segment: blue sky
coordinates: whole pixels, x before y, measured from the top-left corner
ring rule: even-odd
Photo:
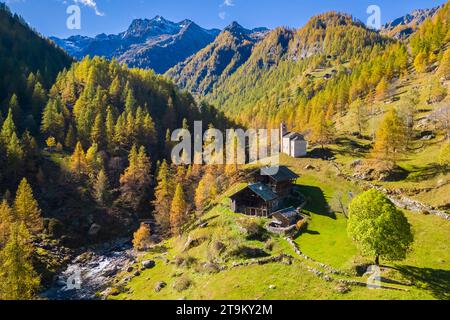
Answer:
[[[403,15],[417,8],[428,8],[447,2],[444,0],[6,0],[12,11],[17,13],[24,17],[26,21],[38,31],[47,36],[53,36],[65,37],[76,34],[93,36],[102,33],[118,33],[126,30],[132,20],[136,18],[151,18],[157,15],[161,15],[169,20],[178,21],[188,18],[206,28],[222,28],[233,21],[237,21],[244,26],[248,28],[263,26],[271,28],[279,26],[300,27],[305,24],[311,16],[325,11],[334,10],[349,13],[365,22],[368,16],[366,12],[369,5],[378,5],[381,9],[383,23]],[[75,3],[81,7],[81,30],[69,30],[66,26],[67,17],[66,10],[68,6]]]

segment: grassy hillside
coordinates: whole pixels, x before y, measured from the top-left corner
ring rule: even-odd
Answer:
[[[347,236],[345,215],[341,212],[339,198],[345,207],[349,200],[349,192],[356,194],[361,191],[357,186],[337,176],[334,167],[328,162],[315,159],[292,159],[285,157],[282,162],[301,175],[297,183],[310,202],[306,208],[311,217],[307,231],[293,239],[303,253],[312,259],[307,260],[296,253],[284,237],[270,234],[259,240],[249,239],[248,235],[240,226],[251,219],[238,214],[231,213],[227,206],[227,200],[223,199],[203,217],[201,221],[182,237],[170,239],[151,251],[140,255],[139,261],[151,259],[157,263],[154,269],[141,271],[138,276],[132,276],[141,264],[137,262],[132,272],[120,274],[110,299],[324,299],[449,299],[450,259],[447,242],[450,231],[450,222],[437,217],[407,213],[408,220],[412,224],[415,235],[415,244],[407,259],[399,263],[383,263],[382,273],[385,289],[371,290],[364,286],[341,284],[339,280],[366,282],[367,277],[358,274],[358,267],[370,262],[359,256],[354,245]],[[246,257],[242,255],[244,247],[263,249],[267,257]],[[277,257],[282,254],[288,255],[280,261],[264,264],[251,264],[272,257]],[[155,288],[162,281],[166,283],[166,287],[157,292]],[[184,247],[189,239],[194,240],[195,245]],[[256,223],[263,224],[265,219],[256,219]],[[314,170],[303,169],[307,165],[313,166]],[[245,266],[238,266],[241,262],[251,263]],[[321,276],[316,275],[317,270],[323,272]],[[203,222],[207,222],[207,226],[198,226]],[[223,243],[223,248],[216,243]]]

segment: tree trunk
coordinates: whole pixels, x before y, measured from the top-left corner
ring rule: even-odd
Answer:
[[[378,256],[377,255],[375,259],[375,263],[378,267],[380,264],[380,257]]]

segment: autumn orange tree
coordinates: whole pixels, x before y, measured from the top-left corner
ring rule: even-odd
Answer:
[[[142,224],[138,230],[134,233],[133,240],[133,246],[135,250],[140,251],[148,249],[149,247],[152,243],[150,226],[146,225],[147,224]]]

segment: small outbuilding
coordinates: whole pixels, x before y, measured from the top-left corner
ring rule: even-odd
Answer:
[[[279,222],[281,227],[283,228],[287,228],[294,225],[300,220],[302,219],[301,215],[299,214],[298,210],[293,207],[290,207],[276,212],[272,215],[275,220]]]

